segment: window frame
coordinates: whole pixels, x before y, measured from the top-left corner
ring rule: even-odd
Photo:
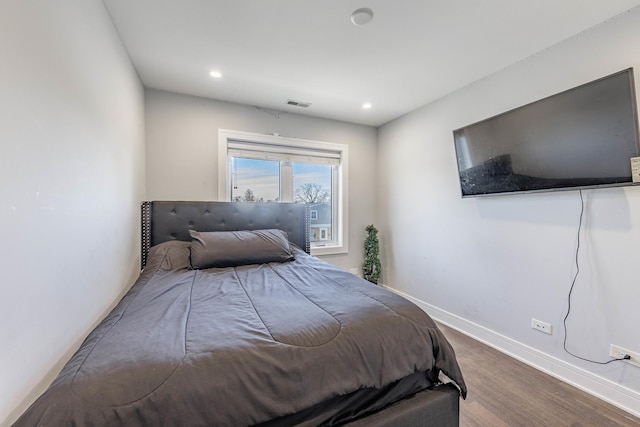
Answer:
[[[320,241],[311,246],[311,255],[327,255],[348,253],[348,146],[344,144],[285,137],[231,130],[219,129],[218,134],[218,188],[217,201],[231,201],[231,169],[229,165],[228,145],[230,141],[243,141],[257,143],[277,145],[281,147],[288,147],[297,152],[301,150],[328,150],[340,153],[340,163],[337,168],[337,183],[336,187],[337,193],[332,201],[333,209],[336,220],[335,243],[328,246]]]

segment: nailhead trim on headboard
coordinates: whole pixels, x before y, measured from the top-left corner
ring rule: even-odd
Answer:
[[[141,268],[143,268],[146,264],[148,254],[151,244],[151,212],[152,202],[148,201],[142,202],[141,211]]]

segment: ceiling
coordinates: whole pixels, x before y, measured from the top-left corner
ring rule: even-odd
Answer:
[[[147,87],[256,106],[272,110],[298,113],[373,126],[378,126],[588,29],[640,4],[640,0],[482,0],[119,0],[104,0],[122,40],[143,83]],[[351,13],[362,6],[372,9],[375,17],[368,25],[357,26],[350,22]],[[308,108],[285,105],[288,99],[310,103]],[[209,74],[213,69],[222,72],[222,78],[214,79]],[[362,109],[363,103],[372,103],[371,109]]]

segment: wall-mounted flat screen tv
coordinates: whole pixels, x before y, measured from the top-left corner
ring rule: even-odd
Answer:
[[[630,159],[640,156],[633,68],[625,70],[453,131],[462,197],[629,185],[633,184]]]

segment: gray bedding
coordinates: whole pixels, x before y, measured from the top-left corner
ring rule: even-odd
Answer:
[[[252,425],[280,419],[361,391],[392,388],[403,378],[419,379],[420,387],[437,383],[440,370],[454,381],[464,397],[466,388],[451,346],[429,316],[410,302],[294,248],[295,261],[203,270],[190,270],[188,243],[173,241],[152,248],[146,268],[130,291],[102,323],[92,332],[47,391],[16,422],[16,426],[59,425],[154,425],[173,426],[196,425]],[[314,413],[303,424],[316,425],[326,421]]]

